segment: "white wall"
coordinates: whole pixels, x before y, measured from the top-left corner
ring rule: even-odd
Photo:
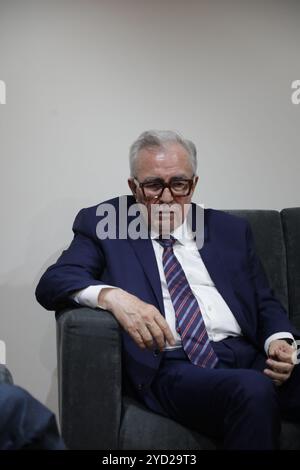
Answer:
[[[34,300],[34,289],[41,274],[71,240],[71,225],[78,210],[114,195],[127,193],[128,147],[140,132],[149,128],[176,129],[195,142],[198,148],[200,184],[195,200],[216,208],[280,208],[299,205],[299,142],[300,107],[291,103],[291,81],[299,79],[300,1],[285,1],[99,0],[0,0],[0,77],[7,85],[7,103],[0,106],[1,209],[0,296],[0,339],[6,340],[8,365],[16,382],[26,388],[55,411],[57,410],[55,330],[54,314],[43,310]]]

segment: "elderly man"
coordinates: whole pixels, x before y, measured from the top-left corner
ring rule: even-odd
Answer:
[[[295,364],[294,339],[298,334],[292,327],[283,308],[273,295],[256,254],[249,224],[244,219],[211,209],[205,209],[203,231],[197,221],[200,206],[190,203],[198,180],[195,144],[170,131],[148,131],[140,135],[130,148],[131,177],[127,180],[133,196],[126,197],[127,219],[120,215],[121,199],[117,198],[79,212],[73,226],[74,238],[70,246],[44,274],[36,290],[37,300],[47,309],[55,310],[76,304],[109,310],[122,326],[125,368],[124,373],[128,384],[142,402],[153,411],[170,417],[211,436],[222,436],[226,449],[277,449],[281,416],[300,421],[300,386],[299,371]],[[147,229],[141,237],[132,234],[132,217],[134,204],[138,203]],[[105,236],[102,223],[111,206],[116,214],[116,236]],[[124,237],[124,222],[128,230]]]

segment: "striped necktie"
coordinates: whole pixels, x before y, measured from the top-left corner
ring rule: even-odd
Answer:
[[[176,319],[176,327],[181,337],[183,348],[193,364],[200,367],[213,368],[217,364],[218,360],[208,337],[204,321],[197,301],[191,289],[181,265],[175,255],[173,250],[173,246],[176,241],[174,238],[164,239],[155,239],[164,248],[162,260],[167,284],[172,303],[175,311]]]

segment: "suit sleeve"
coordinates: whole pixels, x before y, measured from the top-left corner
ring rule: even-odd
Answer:
[[[279,301],[275,296],[273,290],[270,286],[261,262],[256,253],[254,240],[251,228],[249,224],[247,224],[246,234],[248,254],[250,277],[254,287],[258,312],[258,323],[259,343],[263,346],[265,342],[271,335],[282,332],[293,333],[293,328],[288,318],[287,313]]]
[[[101,285],[105,284],[101,280],[101,275],[105,266],[105,259],[99,242],[97,243],[95,228],[84,209],[77,216],[74,222],[73,227],[74,237],[69,247],[65,250],[54,264],[48,268],[41,278],[36,289],[36,297],[39,303],[45,308],[49,310],[57,310],[74,305],[79,305],[71,297],[71,293],[93,285]]]

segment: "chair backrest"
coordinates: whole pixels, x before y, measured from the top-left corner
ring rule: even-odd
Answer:
[[[287,270],[287,264],[285,242],[280,212],[273,210],[225,210],[227,212],[247,219],[251,226],[255,242],[258,255],[261,261],[271,286],[275,295],[290,315],[288,291]]]

